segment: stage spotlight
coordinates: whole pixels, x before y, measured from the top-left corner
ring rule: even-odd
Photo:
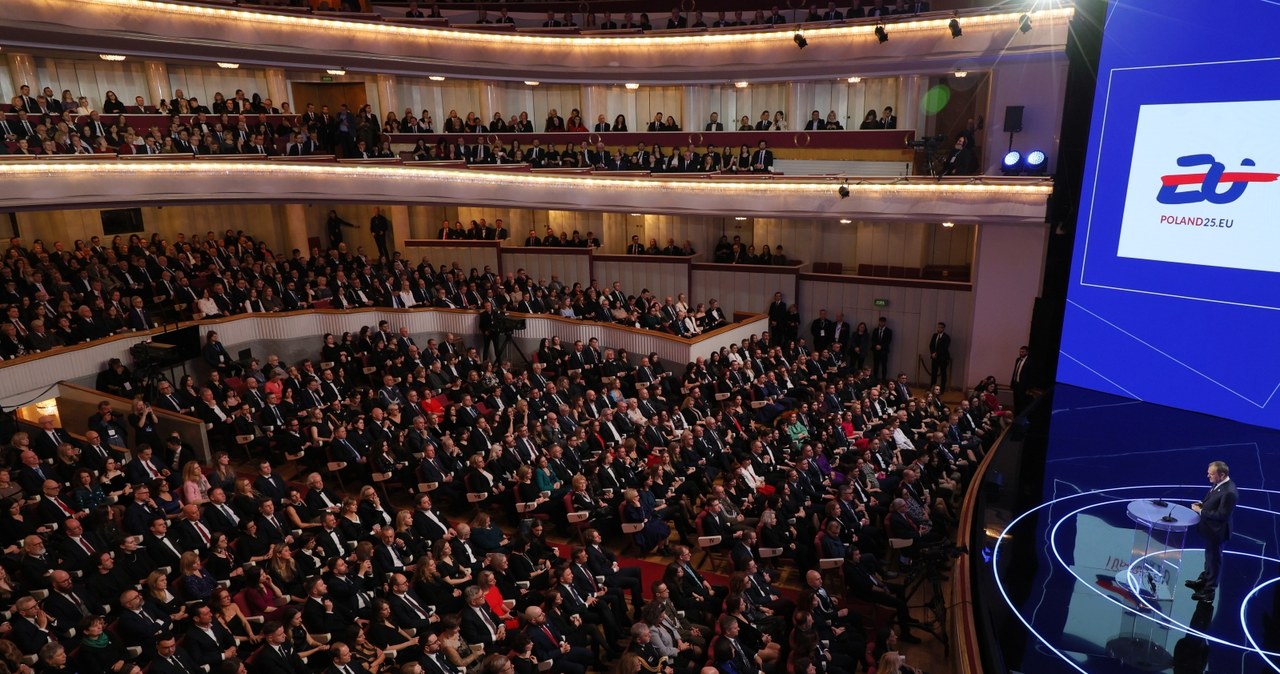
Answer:
[[[806,39],[801,32],[796,32],[793,39],[795,43],[799,49],[804,49],[808,44]]]
[[[884,25],[878,25],[874,32],[879,42],[879,43],[883,44],[889,40],[889,36],[886,30]]]
[[[850,191],[847,185],[841,185],[838,189],[838,193],[841,199],[847,199],[850,195]]]
[[[1045,168],[1046,160],[1046,156],[1044,152],[1037,150],[1033,150],[1026,155],[1025,161],[1025,165],[1028,172],[1035,173],[1042,172]]]
[[[1001,166],[1002,172],[1008,175],[1016,175],[1020,169],[1020,165],[1022,161],[1022,156],[1017,150],[1010,150],[1003,157]]]
[[[1019,19],[1019,28],[1020,32],[1025,33],[1029,32],[1032,28],[1031,20],[1028,14],[1023,14]]]
[[[949,22],[948,26],[950,31],[951,37],[954,39],[962,36],[962,30],[958,18],[952,18]]]

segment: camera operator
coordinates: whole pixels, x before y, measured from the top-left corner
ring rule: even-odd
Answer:
[[[489,359],[489,349],[492,344],[493,356],[495,360],[499,358],[499,341],[500,329],[503,322],[504,314],[489,301],[484,301],[481,306],[481,312],[479,316],[479,328],[483,338],[481,358]]]

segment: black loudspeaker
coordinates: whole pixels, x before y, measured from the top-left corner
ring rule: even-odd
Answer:
[[[1005,114],[1003,131],[1006,133],[1017,133],[1023,131],[1023,122],[1024,106],[1007,106]]]

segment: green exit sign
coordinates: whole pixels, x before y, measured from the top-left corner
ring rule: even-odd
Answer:
[[[887,299],[876,298],[873,302],[874,306],[883,308],[888,306],[889,302]]]
[[[325,75],[326,76],[321,76],[321,81],[324,82],[331,82],[335,81],[333,76]]]

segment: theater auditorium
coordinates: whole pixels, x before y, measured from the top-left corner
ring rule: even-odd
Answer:
[[[1103,302],[1120,285],[1139,297],[1167,297],[1150,265],[1188,262],[1121,206],[1126,177],[1098,158],[1109,75],[1143,68],[1105,50],[1135,9],[1094,0],[764,2],[317,0],[11,0],[0,35],[0,585],[0,674],[1002,674],[1006,672],[1254,671],[1277,666],[1267,487],[1259,472],[1275,434],[1261,394],[1142,333],[1133,323],[1200,313]],[[1205,212],[1264,198],[1270,157],[1210,156],[1190,145],[1158,181],[1202,205],[1162,217],[1231,219],[1247,230],[1248,214]],[[1126,88],[1135,154],[1160,152],[1145,91],[1183,105],[1171,83]],[[1131,346],[1137,339],[1263,409],[1239,416],[1177,368]],[[1215,558],[1198,522],[1234,523],[1216,489],[1240,482],[1241,522]]]

